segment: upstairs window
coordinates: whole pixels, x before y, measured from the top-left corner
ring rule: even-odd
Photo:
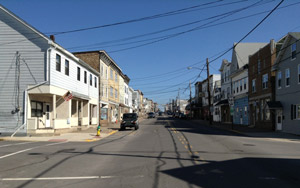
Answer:
[[[103,68],[103,64],[101,62],[100,69],[100,76],[103,77],[103,71],[104,73]]]
[[[258,61],[258,74],[260,74],[261,68],[261,63],[259,59]]]
[[[90,73],[90,86],[92,86],[92,75]]]
[[[278,88],[281,88],[281,85],[282,75],[281,71],[277,73],[277,84]]]
[[[110,69],[110,79],[113,80],[113,71],[114,70]]]
[[[80,67],[77,67],[77,80],[80,81]]]
[[[56,55],[56,70],[60,72],[61,70],[61,56],[57,54]]]
[[[263,89],[267,89],[268,87],[268,74],[264,74],[262,80],[262,87]]]
[[[240,80],[240,91],[244,90],[243,89],[243,85],[242,81],[244,80]]]
[[[253,79],[252,82],[252,93],[255,93],[256,91],[256,79]]]
[[[84,82],[86,85],[87,81],[87,73],[88,72],[84,71]]]
[[[291,57],[292,61],[294,59],[296,59],[296,43],[293,43],[291,47]]]
[[[298,66],[298,82],[300,85],[300,63]]]
[[[286,82],[286,87],[290,86],[290,70],[288,69],[287,68],[285,72]]]
[[[117,100],[118,96],[118,92],[115,88],[115,97]]]
[[[69,61],[67,60],[65,60],[65,75],[69,76]]]
[[[110,97],[113,97],[113,87],[110,87]]]
[[[115,75],[115,82],[118,82],[118,76],[116,72]]]
[[[94,87],[97,88],[97,79],[98,78],[94,77]]]
[[[248,79],[246,77],[244,80],[244,90],[246,90],[247,86]]]

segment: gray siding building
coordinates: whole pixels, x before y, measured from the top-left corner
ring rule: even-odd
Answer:
[[[284,132],[296,134],[300,134],[300,58],[299,54],[300,50],[300,33],[299,32],[295,33],[288,33],[280,50],[274,65],[272,69],[276,71],[276,97],[277,105],[273,106],[273,108],[276,108],[276,130],[281,130]]]

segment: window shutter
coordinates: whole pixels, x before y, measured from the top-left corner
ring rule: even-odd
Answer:
[[[293,105],[291,105],[291,113],[290,111],[291,115],[291,120],[293,120]]]

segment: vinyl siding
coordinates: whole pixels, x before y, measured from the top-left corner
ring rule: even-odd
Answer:
[[[50,83],[51,85],[66,89],[75,92],[97,99],[98,97],[98,91],[99,83],[98,76],[95,75],[71,58],[58,51],[59,50],[52,49],[51,52],[50,74]],[[56,54],[59,54],[61,57],[61,70],[60,72],[56,70]],[[69,76],[65,75],[65,62],[66,58],[69,62]],[[77,80],[77,67],[79,67],[81,72],[80,75],[80,81]],[[87,83],[84,83],[84,71],[88,72],[87,73]],[[95,88],[94,84],[94,80],[95,76],[97,79],[97,88]],[[92,86],[90,86],[90,74],[92,74]]]
[[[11,132],[19,125],[23,123],[23,101],[24,93],[28,86],[45,81],[45,73],[46,53],[48,46],[47,41],[19,22],[7,14],[0,8],[0,97],[0,133]],[[16,52],[18,51],[20,55],[20,83],[19,104],[21,112],[21,116],[18,121],[18,115],[10,112],[17,107],[16,93],[15,89],[17,85],[15,77],[16,63]],[[28,69],[24,61],[28,64]],[[20,130],[24,132],[26,129]],[[32,74],[29,73],[29,68]]]

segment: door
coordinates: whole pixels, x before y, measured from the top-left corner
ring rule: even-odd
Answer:
[[[45,114],[46,118],[45,123],[45,127],[48,128],[50,127],[50,104],[48,103],[46,103],[46,110]]]
[[[280,130],[278,131],[282,130],[282,110],[277,110],[276,113],[276,130]]]
[[[82,110],[81,103],[83,102],[79,101],[78,102],[78,126],[81,126],[82,120]]]

